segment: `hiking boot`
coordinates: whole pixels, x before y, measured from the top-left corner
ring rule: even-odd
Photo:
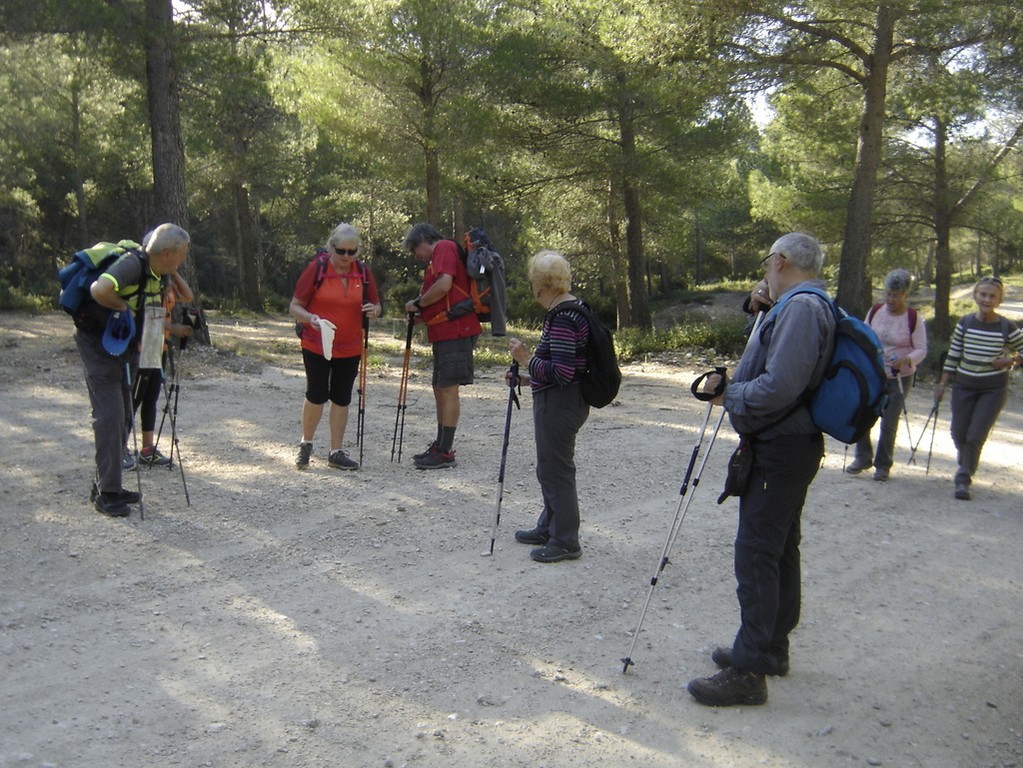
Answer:
[[[139,455],[137,460],[140,465],[149,467],[158,466],[167,466],[171,464],[171,458],[164,455],[156,448],[152,448],[147,453],[147,449],[143,448]]]
[[[131,491],[123,488],[116,494],[112,494],[114,495],[126,504],[139,504],[142,500],[142,494],[136,491]]]
[[[537,562],[546,563],[552,563],[570,559],[572,560],[580,558],[582,553],[581,548],[569,549],[549,543],[542,547],[535,549],[530,552],[531,559]]]
[[[889,469],[878,468],[875,471],[873,478],[876,481],[880,482],[884,482],[888,481],[890,473]]]
[[[420,461],[430,455],[434,452],[439,450],[439,443],[435,439],[428,447],[424,452],[417,454],[413,456],[413,461],[416,462]]]
[[[138,492],[128,490],[123,488],[118,492],[104,494],[110,498],[118,498],[126,504],[139,504],[142,500],[142,494]],[[96,484],[97,483],[93,483],[90,490],[90,502],[94,503],[101,494]]]
[[[711,653],[711,660],[721,669],[725,669],[732,666],[732,649],[728,647],[718,647]],[[789,674],[789,660],[774,657],[775,670],[767,674],[785,677]]]
[[[456,465],[455,456],[455,451],[445,452],[441,451],[439,447],[435,447],[421,459],[414,460],[414,464],[417,469],[425,470],[452,467]]]
[[[96,510],[105,515],[112,517],[126,517],[130,515],[130,511],[128,505],[119,494],[99,493],[93,501],[94,506]]]
[[[517,530],[514,535],[516,542],[537,546],[541,546],[546,545],[549,539],[549,533],[538,528],[527,530]]]
[[[302,441],[300,444],[298,455],[295,462],[296,468],[303,470],[308,468],[313,447],[311,442]]]
[[[131,451],[125,449],[122,461],[122,469],[125,471],[130,471],[136,469],[137,466],[135,458]]]
[[[971,500],[971,495],[968,484],[963,483],[955,483],[954,498],[961,500]]]
[[[872,467],[872,463],[869,461],[854,460],[853,463],[846,467],[846,473],[851,474],[859,474]]]
[[[331,451],[328,455],[328,465],[332,468],[347,470],[356,470],[360,467],[357,461],[351,460],[343,450],[338,449]]]
[[[758,705],[766,703],[768,696],[765,675],[730,667],[727,667],[711,677],[693,679],[687,687],[692,696],[703,705],[711,706]]]

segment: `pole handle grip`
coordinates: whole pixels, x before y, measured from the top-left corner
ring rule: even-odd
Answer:
[[[707,402],[721,395],[727,385],[726,368],[722,366],[717,366],[714,370],[705,372],[692,382],[690,389],[692,394],[699,400]],[[717,374],[720,378],[713,392],[703,392],[701,388],[704,381],[710,376]]]

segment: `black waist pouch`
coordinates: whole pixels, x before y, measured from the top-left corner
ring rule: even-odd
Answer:
[[[745,436],[740,436],[739,444],[729,459],[725,484],[722,492],[717,501],[718,505],[722,503],[730,496],[741,496],[745,491],[748,485],[752,470],[753,462],[753,445],[752,440]]]

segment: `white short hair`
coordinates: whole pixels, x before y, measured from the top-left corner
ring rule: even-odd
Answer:
[[[797,267],[817,275],[823,266],[823,251],[818,241],[807,233],[793,232],[782,236],[771,246],[770,253],[777,253],[783,256]]]

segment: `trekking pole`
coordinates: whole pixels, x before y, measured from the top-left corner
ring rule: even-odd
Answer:
[[[186,502],[186,506],[190,506],[190,498],[182,462],[177,427],[178,400],[180,391],[178,368],[174,361],[173,347],[168,347],[168,365],[171,371],[171,382],[165,392],[165,414],[169,406],[170,408],[171,439],[172,441],[170,455],[171,463],[167,468],[172,470],[176,455],[178,468],[181,476]],[[171,408],[170,404],[173,393],[173,404]]]
[[[409,312],[407,316],[406,343],[404,353],[401,377],[400,381],[394,433],[392,440],[391,461],[395,461],[395,448],[397,447],[398,462],[400,463],[403,438],[404,420],[406,405],[408,376],[414,323],[414,313]],[[399,431],[399,419],[400,421],[400,434]]]
[[[907,437],[911,446],[913,445],[907,407],[906,403],[905,390],[901,378],[898,374],[897,370],[892,368],[895,377],[900,395],[902,399],[902,412],[905,420]]]
[[[359,449],[359,464],[362,465],[363,461],[365,406],[367,376],[366,367],[368,350],[369,328],[369,318],[363,314],[363,343],[361,352],[358,393],[359,397],[357,423],[357,442]]]
[[[940,401],[935,401],[934,408],[934,421],[932,427],[931,437],[925,471],[925,475],[929,474],[929,471],[933,449],[933,444],[937,426]]]
[[[627,655],[621,659],[623,663],[623,675],[633,663],[632,657],[660,574],[669,563],[669,553],[674,544],[693,498],[725,414],[723,406],[716,422],[709,444],[693,480],[693,494],[686,498],[686,494],[714,405],[708,402],[708,407],[696,442],[693,448],[680,490],[680,497],[671,526],[659,559],[649,583],[649,587],[636,629]],[[700,399],[709,401],[719,394],[725,387],[725,369],[720,367],[713,372],[706,373],[693,382],[692,391]],[[718,389],[713,393],[697,393],[698,384],[711,373],[717,373],[722,377]]]
[[[939,401],[935,400],[931,410],[916,442],[912,447],[911,453],[907,462],[907,466],[911,464],[915,464],[915,455],[931,423],[932,419],[936,419],[938,409]]]
[[[504,430],[499,471],[495,518],[491,534],[489,551],[483,555],[493,555],[496,536],[500,521],[507,453],[508,452],[512,411],[512,405],[520,409],[520,403],[515,389],[519,384],[519,362],[513,361],[510,368],[509,391]]]
[[[136,389],[132,385],[132,379],[130,363],[126,361],[125,366],[126,380],[130,418],[130,429],[133,440],[133,449],[136,459],[136,475],[138,491],[140,498],[139,505],[140,515],[140,519],[144,520],[144,500],[142,497],[141,472],[137,462],[139,454],[138,449],[138,437],[135,425],[135,415]],[[136,380],[136,386],[140,383]]]

